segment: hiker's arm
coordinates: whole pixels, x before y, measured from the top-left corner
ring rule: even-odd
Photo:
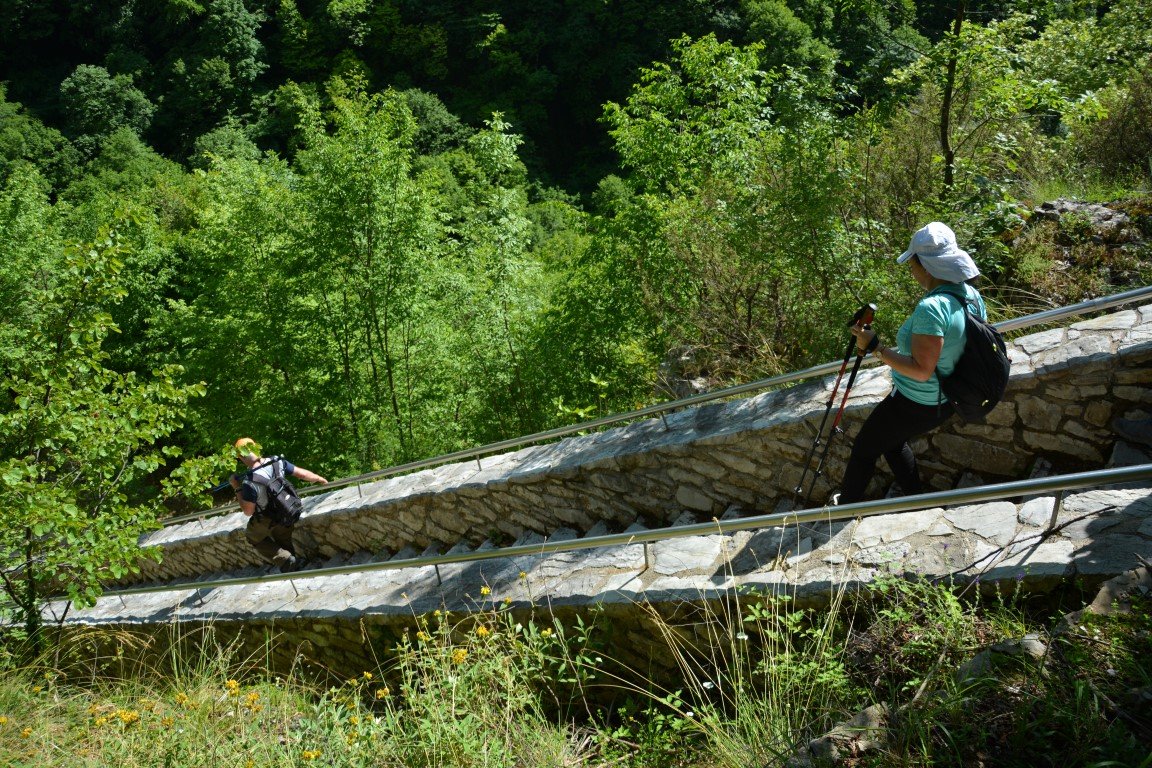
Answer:
[[[315,483],[324,484],[329,483],[327,479],[311,471],[296,465],[292,474],[295,477],[310,483]]]
[[[249,517],[253,516],[256,511],[256,505],[254,501],[250,501],[244,498],[241,490],[237,489],[235,492],[235,497],[243,514]]]
[[[935,371],[943,346],[944,337],[924,334],[911,334],[911,355],[900,354],[895,348],[878,345],[875,355],[900,374],[921,382],[927,381]]]

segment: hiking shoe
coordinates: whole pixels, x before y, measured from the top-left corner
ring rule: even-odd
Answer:
[[[1152,418],[1140,419],[1129,419],[1117,418],[1112,423],[1112,428],[1115,433],[1126,440],[1146,446],[1152,446]]]

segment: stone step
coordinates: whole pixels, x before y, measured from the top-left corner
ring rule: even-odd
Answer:
[[[465,540],[477,547],[485,540],[512,541],[528,530],[550,537],[561,527],[584,533],[603,520],[617,531],[638,520],[660,528],[691,516],[702,522],[728,514],[760,514],[787,509],[835,378],[827,378],[738,400],[706,404],[597,433],[307,497],[305,515],[296,528],[306,550],[324,559],[365,551],[398,551],[410,545],[422,551],[433,544],[445,549]],[[1011,341],[1012,374],[1006,399],[982,425],[950,422],[915,444],[927,488],[940,490],[974,482],[1023,478],[1039,458],[1049,459],[1062,472],[1101,467],[1117,449],[1108,425],[1114,417],[1143,415],[1152,401],[1152,309],[1152,305],[1103,315]],[[150,534],[141,543],[164,549],[163,565],[145,565],[140,581],[198,577],[262,564],[242,535],[246,518],[236,513],[189,522]],[[844,412],[845,436],[833,443],[812,499],[827,499],[832,490],[828,480],[841,476],[854,431],[891,386],[885,370],[862,369]],[[882,462],[877,484],[889,477]]]
[[[467,613],[502,606],[533,613],[546,605],[551,612],[582,611],[594,605],[611,615],[614,636],[629,638],[627,653],[638,654],[640,645],[659,641],[645,606],[673,612],[680,606],[713,603],[717,611],[735,594],[786,593],[799,605],[822,604],[840,589],[854,589],[885,573],[980,582],[985,588],[1006,581],[1015,589],[1044,592],[1075,578],[1089,586],[1130,569],[1142,558],[1152,559],[1152,486],[1135,488],[1110,487],[1066,493],[1057,514],[1057,531],[1044,536],[1052,508],[1039,515],[1029,510],[1045,497],[922,510],[819,525],[778,527],[550,554],[340,575],[307,574],[269,575],[256,584],[203,590],[184,588],[144,595],[104,596],[94,607],[69,613],[69,625],[166,627],[174,618],[229,626],[255,643],[259,627],[274,625],[293,649],[308,641],[314,654],[339,652],[346,663],[369,663],[374,633],[399,631],[417,616],[439,609]],[[545,537],[528,531],[516,543],[543,543]],[[624,532],[642,533],[649,529],[635,522]],[[675,664],[665,657],[648,662]]]

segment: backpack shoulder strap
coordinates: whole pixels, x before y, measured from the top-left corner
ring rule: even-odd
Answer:
[[[253,482],[267,487],[274,481],[282,478],[283,474],[280,456],[274,456],[269,458],[262,463],[250,469],[246,473]],[[255,471],[266,467],[271,467],[273,476],[270,478],[260,474]]]
[[[963,296],[962,296],[951,290],[947,290],[947,286],[941,286],[932,291],[932,295],[945,295],[957,300],[965,311],[971,313],[973,308],[974,299],[968,296],[966,290]]]

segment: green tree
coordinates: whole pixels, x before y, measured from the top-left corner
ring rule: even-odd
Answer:
[[[20,103],[7,101],[5,84],[0,83],[0,181],[6,178],[19,167],[29,165],[36,167],[53,189],[59,190],[80,173],[80,156],[73,145],[57,130],[48,126],[27,111]]]
[[[603,113],[625,168],[630,170],[645,192],[677,192],[695,190],[708,176],[746,174],[754,162],[754,148],[760,133],[770,125],[768,77],[758,69],[760,45],[739,48],[709,35],[696,42],[685,36],[673,41],[673,63],[658,62],[643,71],[625,106],[609,102]]]
[[[103,67],[81,64],[60,85],[61,106],[66,118],[65,129],[88,153],[93,153],[102,139],[120,129],[126,128],[139,136],[149,128],[155,107],[141,91],[134,86],[130,75],[112,75]]]
[[[460,192],[455,206],[449,208],[452,230],[457,236],[450,251],[459,267],[452,270],[455,305],[445,303],[444,309],[456,319],[457,330],[449,336],[454,356],[466,362],[457,372],[454,389],[461,393],[472,390],[477,394],[465,407],[471,433],[487,441],[532,431],[536,423],[530,415],[535,390],[532,380],[533,361],[525,357],[526,335],[547,292],[540,263],[531,249],[532,225],[526,183],[526,171],[517,154],[522,139],[509,131],[511,127],[498,112],[484,129],[474,134],[452,161]]]
[[[764,69],[771,70],[786,66],[802,69],[813,82],[829,82],[837,59],[836,51],[825,42],[815,37],[812,29],[793,12],[783,0],[745,0],[742,4],[746,19],[748,40],[762,43],[761,64]]]
[[[81,606],[91,604],[101,592],[101,583],[134,571],[140,558],[148,554],[138,547],[139,534],[155,526],[155,503],[130,499],[133,482],[161,466],[176,450],[159,444],[180,425],[181,411],[188,397],[203,390],[175,384],[180,368],[171,365],[144,377],[108,370],[102,344],[116,329],[107,310],[126,293],[120,275],[122,261],[115,233],[105,231],[97,242],[67,249],[61,258],[46,257],[37,272],[28,276],[26,291],[18,305],[22,322],[4,327],[0,358],[0,465],[0,577],[34,653],[42,647],[43,607],[50,598],[62,597]]]
[[[249,115],[257,78],[266,70],[265,51],[257,32],[264,17],[261,12],[249,9],[242,0],[210,0],[204,4],[202,16],[181,25],[182,36],[167,55],[163,66],[165,99],[157,116],[154,136],[160,145],[173,148],[181,157],[190,152],[197,136],[219,126],[227,117]]]
[[[767,76],[758,69],[757,46],[740,49],[711,39],[676,41],[677,59],[645,71],[626,106],[609,105],[605,112],[625,166],[633,171],[640,193],[603,231],[612,244],[602,252],[632,260],[646,311],[652,313],[661,332],[650,340],[665,347],[651,350],[657,354],[692,352],[698,371],[716,383],[776,372],[826,351],[821,343],[827,316],[848,316],[871,266],[846,257],[850,239],[839,204],[847,179],[841,131],[833,114],[811,97],[802,76]]]
[[[298,181],[285,162],[268,158],[214,158],[205,170],[193,227],[178,245],[184,259],[163,308],[152,321],[149,348],[178,350],[186,372],[184,381],[209,381],[207,395],[191,404],[186,439],[196,453],[212,451],[244,434],[256,436],[276,453],[288,454],[304,464],[316,464],[322,455],[326,468],[344,459],[340,445],[346,441],[331,413],[339,411],[339,389],[327,386],[331,357],[324,355],[323,327],[311,325],[324,275],[323,263],[313,267],[300,257],[294,222],[304,214],[292,190]]]
[[[304,268],[316,277],[316,286],[310,294],[316,297],[328,348],[335,351],[332,370],[341,383],[352,444],[358,447],[363,468],[385,461],[405,461],[419,454],[436,428],[419,420],[420,404],[433,386],[422,326],[427,301],[425,270],[436,262],[439,228],[426,191],[413,179],[411,145],[415,123],[401,96],[393,92],[373,97],[352,91],[334,96],[334,133],[315,135],[298,158],[301,170],[300,197],[308,216],[299,229]]]

